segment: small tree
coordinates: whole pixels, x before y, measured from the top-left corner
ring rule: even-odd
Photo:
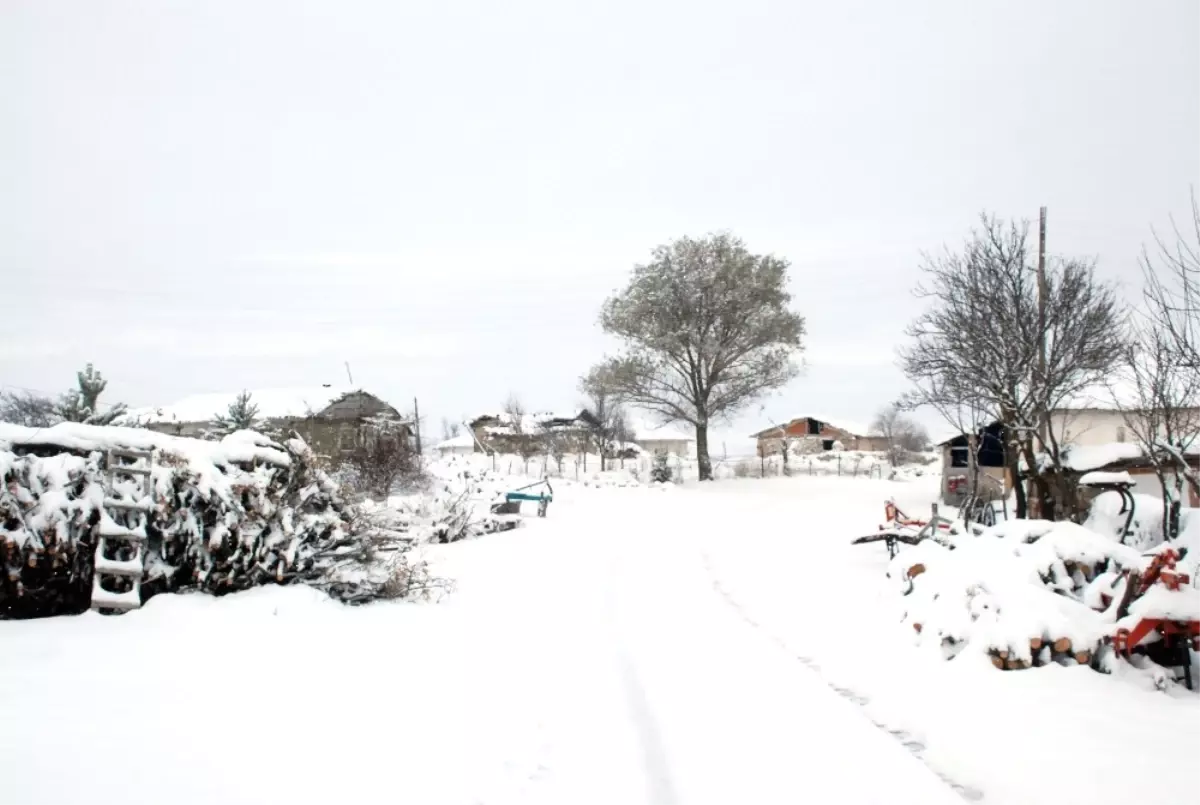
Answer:
[[[601,471],[606,470],[609,456],[614,452],[613,445],[623,443],[629,429],[626,421],[626,414],[613,390],[615,384],[608,375],[605,367],[595,367],[580,380],[580,390],[587,397],[584,406],[593,416],[596,424],[592,428],[592,434],[597,444],[601,460]]]
[[[605,302],[600,319],[603,330],[623,341],[624,353],[600,365],[610,393],[624,401],[649,410],[667,422],[683,421],[695,426],[700,480],[713,479],[708,447],[708,425],[732,415],[763,394],[784,385],[798,374],[793,358],[801,347],[805,320],[790,309],[791,297],[786,288],[788,261],[769,255],[752,255],[741,240],[729,234],[715,234],[701,239],[683,238],[654,250],[650,264],[636,266],[628,286]]]
[[[50,398],[39,395],[31,391],[13,391],[11,392],[0,392],[0,422],[4,422],[38,428],[49,427],[62,421],[57,404]]]
[[[78,388],[66,392],[58,401],[56,413],[63,421],[76,422],[95,425],[108,425],[125,413],[127,409],[124,403],[116,403],[103,412],[99,411],[99,397],[108,384],[99,371],[94,370],[93,365],[88,363],[83,371],[77,372],[77,380]]]
[[[1186,459],[1187,448],[1197,437],[1196,407],[1200,405],[1200,209],[1193,191],[1191,220],[1183,229],[1172,219],[1174,242],[1170,244],[1155,232],[1156,254],[1144,249],[1141,261],[1144,280],[1144,317],[1136,322],[1133,352],[1127,364],[1134,379],[1140,412],[1129,427],[1142,442],[1152,436],[1154,443],[1143,446],[1174,468],[1178,485],[1185,480],[1194,494],[1200,495],[1200,477]],[[1183,496],[1180,487],[1176,492],[1176,502]],[[1169,495],[1164,485],[1164,502]]]
[[[378,499],[385,499],[401,481],[416,481],[422,473],[419,457],[410,441],[408,425],[392,415],[378,415],[366,419],[359,428],[354,449],[345,456],[343,463],[354,473],[355,485],[360,491]]]
[[[459,423],[451,421],[447,418],[443,418],[441,422],[443,440],[447,441],[459,435],[461,427]]]
[[[524,461],[527,469],[529,459],[541,453],[544,448],[544,441],[538,436],[544,436],[527,415],[525,406],[516,393],[511,393],[505,403],[503,410],[512,433],[512,443],[514,448]]]
[[[668,483],[672,481],[673,477],[673,471],[669,463],[669,457],[666,451],[660,450],[655,452],[653,464],[651,470],[651,480],[660,483]]]
[[[225,414],[217,416],[214,421],[214,426],[210,433],[219,438],[239,430],[260,430],[259,408],[251,399],[252,395],[247,391],[243,390],[228,406]]]
[[[889,463],[894,467],[902,463],[908,455],[925,449],[929,442],[928,434],[922,426],[904,413],[903,406],[898,403],[894,403],[879,411],[871,427],[872,433],[882,437],[886,443]]]
[[[1162,491],[1164,539],[1177,537],[1179,526],[1179,509],[1185,497],[1185,483],[1195,494],[1200,495],[1200,480],[1185,457],[1200,435],[1200,375],[1190,369],[1185,353],[1179,349],[1171,332],[1150,318],[1139,318],[1131,327],[1132,336],[1126,347],[1124,365],[1119,382],[1121,387],[1113,390],[1114,401],[1121,412],[1127,432],[1151,462]]]
[[[627,445],[635,441],[636,433],[624,409],[618,406],[612,416],[611,437],[614,444],[618,445],[618,451],[620,466],[623,470]]]

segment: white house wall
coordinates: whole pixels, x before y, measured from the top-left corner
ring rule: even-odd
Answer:
[[[692,447],[694,443],[689,441],[657,440],[642,440],[637,443],[641,448],[651,454],[657,451],[662,450],[672,455],[677,455],[686,458],[691,458],[694,451]]]
[[[1117,411],[1093,410],[1080,410],[1076,411],[1056,411],[1050,417],[1055,436],[1064,443],[1068,442],[1082,446],[1104,445],[1116,442],[1128,442],[1133,440],[1128,432],[1122,414]]]

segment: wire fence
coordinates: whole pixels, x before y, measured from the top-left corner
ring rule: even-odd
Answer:
[[[791,456],[785,462],[780,455],[715,458],[711,460],[714,477],[719,479],[812,476],[829,476],[882,479],[890,474],[891,468],[884,456],[868,453],[844,452],[829,452],[810,457]],[[487,455],[473,454],[472,462],[503,474],[536,478],[548,477],[582,481],[598,477],[602,473],[627,474],[632,481],[647,482],[651,479],[655,464],[654,457],[614,458],[602,462],[598,455],[564,455],[561,459],[539,455],[527,457],[499,454]],[[690,481],[699,479],[699,464],[695,459],[672,455],[667,457],[666,465],[674,481]]]

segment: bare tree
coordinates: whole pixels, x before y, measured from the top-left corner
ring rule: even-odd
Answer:
[[[355,448],[344,457],[343,462],[355,475],[355,484],[362,492],[380,499],[385,499],[399,482],[416,480],[422,474],[419,457],[411,443],[407,423],[392,415],[379,415],[367,419],[357,431]]]
[[[461,428],[460,424],[447,418],[443,417],[441,421],[442,435],[443,440],[447,441],[459,435]]]
[[[789,382],[799,372],[794,360],[804,333],[804,318],[789,309],[791,298],[786,288],[788,261],[774,256],[751,254],[740,239],[723,232],[698,239],[684,238],[656,249],[649,264],[636,266],[628,287],[606,300],[600,319],[603,330],[623,341],[624,353],[601,364],[610,392],[628,403],[647,409],[667,422],[683,421],[695,426],[700,481],[713,479],[707,439],[709,424],[729,417],[760,396]]]
[[[512,436],[511,440],[513,448],[524,460],[527,466],[529,459],[544,451],[545,447],[544,435],[527,414],[527,410],[516,393],[510,393],[503,407],[503,411],[506,416],[508,426],[511,430]]]
[[[901,368],[917,388],[911,399],[939,408],[981,410],[1004,425],[1012,462],[1022,457],[1042,505],[1041,516],[1053,520],[1059,507],[1065,515],[1075,512],[1079,505],[1077,489],[1063,480],[1061,438],[1048,414],[1106,379],[1122,357],[1119,343],[1123,322],[1112,289],[1095,278],[1093,263],[1071,258],[1048,261],[1044,294],[1044,313],[1039,308],[1037,278],[1026,247],[1028,223],[1004,223],[983,215],[981,227],[972,233],[961,252],[926,257],[922,267],[927,283],[918,288],[918,295],[931,301],[930,307],[906,330],[912,342],[900,351]],[[1046,356],[1045,372],[1039,369],[1039,345],[1044,337]],[[1024,499],[1018,496],[1018,517],[1027,515]]]
[[[880,411],[870,427],[874,435],[882,436],[886,443],[889,462],[894,467],[904,462],[908,455],[925,449],[929,442],[928,434],[920,424],[905,414],[903,407],[898,403],[893,403]]]
[[[614,451],[614,445],[627,441],[628,424],[626,420],[626,413],[613,389],[614,384],[607,375],[606,367],[594,367],[580,380],[580,390],[587,397],[584,406],[596,420],[592,432],[600,454],[602,472],[606,470],[608,458]]]
[[[1192,192],[1192,219],[1184,233],[1172,218],[1174,244],[1170,245],[1155,232],[1156,252],[1153,256],[1144,248],[1141,261],[1145,283],[1145,306],[1149,319],[1164,335],[1164,341],[1172,352],[1171,361],[1183,371],[1194,375],[1200,373],[1200,206]]]
[[[1185,496],[1185,483],[1195,495],[1200,495],[1200,478],[1186,458],[1192,446],[1200,437],[1200,373],[1191,368],[1188,353],[1180,348],[1177,334],[1162,325],[1156,314],[1163,312],[1151,310],[1135,319],[1130,328],[1132,336],[1125,348],[1124,364],[1112,387],[1114,403],[1121,412],[1127,432],[1151,462],[1162,490],[1164,538],[1171,539],[1178,535],[1180,507]]]
[[[31,391],[0,392],[0,421],[37,428],[50,427],[62,420],[57,411],[57,404],[51,398],[39,395]]]
[[[1150,458],[1163,489],[1164,511],[1164,536],[1176,535],[1178,503],[1182,498],[1184,479],[1195,494],[1200,494],[1200,476],[1187,461],[1187,454],[1200,430],[1198,407],[1200,403],[1200,206],[1192,195],[1192,221],[1183,229],[1171,218],[1172,241],[1154,233],[1157,251],[1142,250],[1141,267],[1145,282],[1144,303],[1145,317],[1134,324],[1135,339],[1129,348],[1124,380],[1133,393],[1122,409],[1128,429]]]

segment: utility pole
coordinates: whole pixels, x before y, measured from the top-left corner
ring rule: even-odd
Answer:
[[[415,429],[416,451],[418,456],[422,455],[421,432],[419,409],[418,401],[416,397],[414,397],[414,423]]]
[[[353,385],[353,381],[349,363],[345,360],[345,366],[350,386]]]
[[[1045,259],[1047,208],[1043,205],[1040,209],[1039,224],[1039,237],[1037,270],[1038,306],[1039,359],[1038,363],[1039,381],[1044,390],[1047,368],[1047,344],[1046,297],[1048,293],[1045,269]],[[1048,442],[1047,427],[1048,411],[1039,410],[1039,435],[1044,446]],[[1045,395],[1039,395],[1043,400]]]
[[[1047,207],[1041,206],[1039,216],[1039,231],[1037,271],[1039,356],[1038,361],[1038,385],[1039,389],[1038,402],[1038,432],[1042,450],[1048,442],[1048,427],[1049,411],[1045,410],[1045,390],[1047,366],[1047,341],[1046,298],[1048,294],[1045,269],[1045,256]],[[1045,503],[1038,497],[1036,516],[1042,516]]]

